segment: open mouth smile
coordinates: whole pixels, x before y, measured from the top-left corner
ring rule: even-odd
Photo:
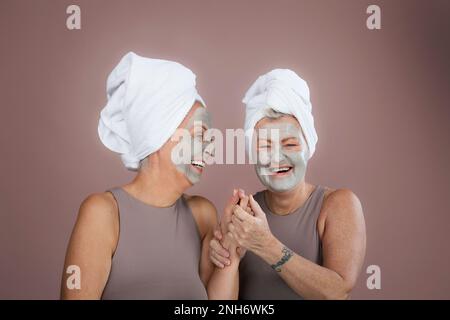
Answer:
[[[200,160],[201,161],[197,160],[192,160],[191,162],[191,166],[195,169],[194,170],[200,173],[202,172],[205,166],[205,162]]]
[[[280,166],[282,167],[270,168],[269,171],[271,175],[276,177],[280,177],[288,175],[292,171],[293,167],[291,166]]]

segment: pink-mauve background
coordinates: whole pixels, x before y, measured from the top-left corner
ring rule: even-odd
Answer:
[[[193,69],[198,77],[198,88],[213,114],[215,128],[242,128],[244,109],[240,99],[257,76],[275,67],[292,68],[309,82],[319,141],[307,175],[308,182],[352,189],[362,201],[367,225],[368,243],[364,268],[353,294],[354,299],[375,299],[450,298],[450,239],[449,162],[450,6],[450,1],[269,1],[265,0],[227,1],[195,0],[181,1],[46,1],[1,0],[0,5],[0,26],[1,52],[0,67],[1,114],[0,137],[1,158],[0,201],[0,298],[58,299],[65,248],[81,201],[89,194],[128,182],[133,175],[124,169],[118,156],[104,148],[97,136],[98,115],[106,100],[105,85],[107,76],[123,54],[131,50],[145,56],[176,60]],[[220,210],[233,187],[239,186],[251,192],[262,189],[250,165],[216,165],[207,169],[201,182],[189,191],[210,198]],[[371,4],[380,5],[382,12],[382,30],[371,31],[366,28],[366,7]],[[66,28],[66,8],[70,3],[81,6],[82,30],[70,31]],[[382,290],[367,290],[365,267],[379,264],[382,272]]]

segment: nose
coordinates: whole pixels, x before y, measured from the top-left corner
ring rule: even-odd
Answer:
[[[276,144],[275,144],[273,148],[272,147],[271,161],[270,165],[273,166],[279,165],[281,163],[285,160],[285,157],[281,150],[280,146]]]

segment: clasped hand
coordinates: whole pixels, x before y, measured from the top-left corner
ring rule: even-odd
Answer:
[[[267,221],[266,215],[258,204],[254,199],[252,195],[246,195],[244,191],[240,189],[234,191],[225,208],[219,225],[214,232],[214,237],[210,243],[210,259],[217,267],[222,268],[240,260],[245,254],[246,250],[250,250],[256,254],[261,251],[269,244],[273,237]]]

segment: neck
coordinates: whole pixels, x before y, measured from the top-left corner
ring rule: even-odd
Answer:
[[[268,190],[265,191],[265,198],[268,208],[274,213],[278,215],[286,215],[294,211],[302,206],[308,198],[313,187],[313,186],[302,181],[293,189],[288,191],[282,192],[276,192]]]
[[[143,202],[156,207],[168,207],[174,204],[188,186],[184,187],[182,186],[183,184],[176,180],[176,177],[168,177],[166,173],[164,176],[159,168],[155,167],[146,167],[140,170],[132,182],[123,187],[126,191],[136,198]]]

